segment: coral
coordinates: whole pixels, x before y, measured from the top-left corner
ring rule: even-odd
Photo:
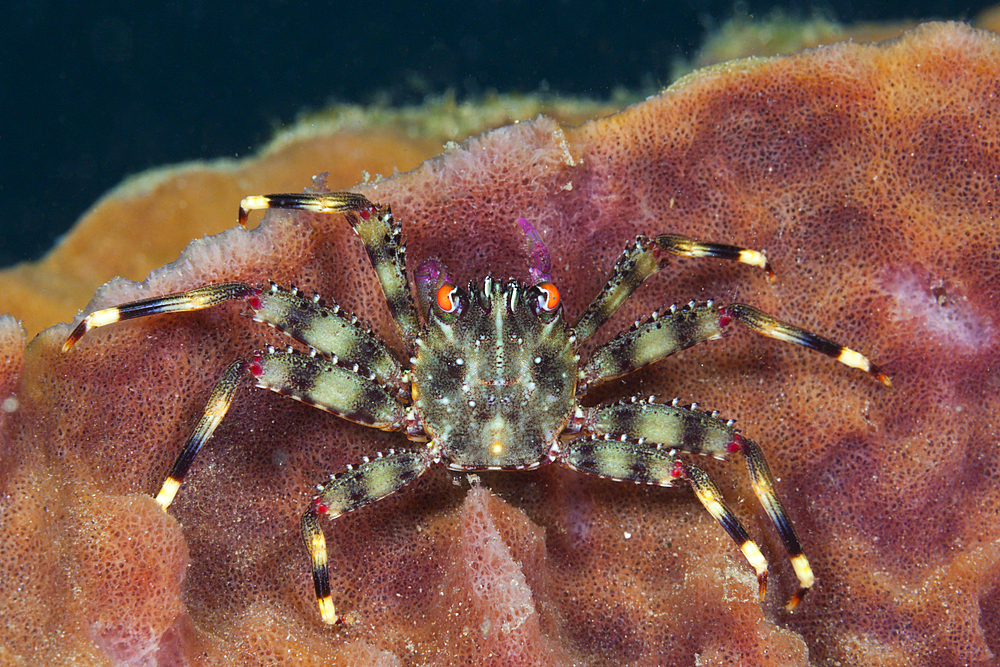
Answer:
[[[168,515],[157,513],[148,495],[157,489],[225,363],[279,338],[246,320],[237,303],[183,316],[150,318],[93,332],[68,355],[58,353],[69,326],[49,328],[27,346],[13,319],[0,319],[3,400],[0,595],[5,625],[0,658],[8,663],[175,664],[836,665],[995,664],[1000,646],[1000,423],[1000,243],[995,220],[1000,184],[1000,52],[996,36],[956,24],[930,24],[881,45],[840,44],[789,57],[731,63],[690,76],[662,94],[610,117],[569,129],[543,117],[473,138],[412,172],[360,188],[404,219],[411,261],[437,255],[460,282],[486,274],[526,276],[523,242],[512,220],[525,216],[543,235],[570,318],[579,313],[600,287],[617,254],[636,233],[671,231],[766,249],[779,275],[774,286],[752,269],[708,260],[679,260],[647,283],[584,352],[664,303],[710,298],[745,301],[870,353],[893,376],[896,392],[815,354],[742,332],[690,350],[601,389],[594,401],[635,394],[689,398],[734,418],[766,451],[819,581],[792,617],[778,611],[795,579],[738,463],[706,461],[772,563],[772,586],[761,605],[754,576],[737,549],[687,489],[646,488],[583,477],[561,468],[471,477],[435,469],[397,495],[327,525],[336,602],[351,622],[327,628],[317,615],[296,523],[316,482],[366,454],[403,445],[400,436],[354,426],[269,392],[241,389],[226,421],[197,461]],[[178,261],[153,273],[143,285],[115,281],[98,292],[90,308],[224,279],[290,282],[335,298],[397,344],[367,260],[345,222],[336,216],[272,213],[253,231],[234,229],[192,244]]]

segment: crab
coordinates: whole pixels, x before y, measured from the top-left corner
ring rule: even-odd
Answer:
[[[199,451],[222,421],[244,376],[252,376],[258,385],[366,426],[400,433],[424,446],[394,449],[365,458],[321,484],[301,517],[301,529],[322,621],[340,623],[331,594],[326,542],[319,517],[335,518],[395,493],[437,464],[455,471],[531,470],[552,462],[580,472],[622,482],[667,486],[686,481],[707,511],[723,526],[756,573],[762,598],[767,588],[768,562],[705,471],[687,460],[692,453],[723,458],[739,453],[745,458],[754,492],[783,543],[799,585],[784,607],[793,611],[814,584],[814,577],[760,447],[730,421],[691,406],[637,398],[585,408],[579,400],[590,388],[632,372],[693,345],[719,338],[730,323],[738,323],[761,335],[801,345],[867,373],[891,388],[891,379],[862,354],[744,304],[693,303],[652,315],[597,349],[584,363],[578,351],[645,280],[664,267],[669,256],[732,260],[762,269],[772,282],[775,276],[763,252],[669,234],[637,238],[618,258],[604,287],[573,324],[567,320],[552,278],[550,256],[537,231],[523,218],[517,219],[529,256],[529,281],[484,279],[461,290],[438,260],[424,260],[409,283],[401,229],[388,207],[354,192],[247,196],[240,204],[239,223],[244,226],[252,209],[294,209],[343,214],[366,248],[399,335],[410,354],[408,368],[381,339],[333,303],[273,284],[221,283],[96,311],[84,317],[62,346],[64,354],[92,329],[135,318],[204,309],[237,299],[247,303],[256,321],[270,325],[310,348],[310,354],[270,347],[229,365],[213,389],[201,417],[155,498],[161,508],[168,508]]]

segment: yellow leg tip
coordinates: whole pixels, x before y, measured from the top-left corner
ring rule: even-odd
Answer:
[[[842,348],[837,360],[850,367],[865,371],[867,372],[871,370],[871,363],[865,356],[855,351],[848,348]]]
[[[327,556],[325,540],[323,534],[318,532],[312,536],[308,547],[314,571],[327,568]]]
[[[764,253],[760,251],[749,249],[744,249],[739,252],[738,260],[739,262],[765,270],[768,282],[772,284],[776,282],[776,278],[773,270]]]
[[[328,596],[317,600],[320,612],[323,622],[329,625],[333,625],[337,623],[339,619],[336,613],[331,597]]]
[[[747,561],[753,566],[758,575],[759,579],[762,575],[766,577],[768,568],[766,560],[755,543],[748,540],[741,545],[740,548]]]
[[[62,347],[62,353],[65,353],[74,346],[76,342],[88,332],[93,329],[116,323],[121,320],[121,312],[119,307],[114,307],[97,311],[85,317],[78,325],[64,343]]]
[[[789,599],[784,608],[786,613],[792,613],[798,606],[804,597],[815,583],[815,578],[807,559],[802,553],[792,557],[791,560],[795,573],[800,582],[800,586],[796,593]]]
[[[814,585],[815,578],[810,565],[806,557],[802,553],[790,558],[796,575],[800,582],[802,588],[808,589]]]
[[[164,482],[161,488],[155,499],[162,509],[166,510],[174,499],[178,491],[180,485],[180,481],[172,477],[168,477]]]
[[[269,200],[267,196],[247,196],[242,199],[240,203],[241,207],[248,210],[259,210],[268,208],[269,204]]]

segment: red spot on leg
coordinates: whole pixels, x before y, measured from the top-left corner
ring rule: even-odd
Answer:
[[[719,324],[720,328],[725,328],[732,320],[732,316],[728,312],[725,307],[720,308],[720,313]]]
[[[675,479],[686,478],[686,474],[685,469],[683,462],[678,459],[674,461],[674,465],[671,471],[671,476]]]
[[[247,369],[249,373],[258,378],[263,374],[262,359],[262,354],[256,353],[247,365]]]
[[[316,514],[326,514],[329,509],[328,505],[327,505],[318,498],[313,500],[313,508]]]
[[[261,290],[259,288],[255,288],[252,294],[247,298],[247,302],[253,310],[258,311],[262,308],[262,303],[260,298],[261,294]]]
[[[735,433],[733,439],[727,446],[727,451],[730,453],[735,453],[743,451],[743,441],[741,436],[739,433]]]

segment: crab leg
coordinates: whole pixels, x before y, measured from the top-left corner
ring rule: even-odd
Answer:
[[[736,543],[757,574],[761,599],[766,593],[768,567],[766,560],[737,517],[726,505],[718,488],[708,475],[700,468],[684,464],[675,454],[673,450],[667,451],[654,446],[634,442],[596,438],[572,442],[561,456],[560,461],[564,466],[577,471],[617,481],[629,481],[639,484],[671,486],[676,479],[686,479],[691,485],[701,503],[723,527]]]
[[[85,334],[94,329],[112,324],[157,314],[190,312],[215,306],[230,300],[248,298],[253,292],[253,287],[240,283],[224,283],[197,288],[189,291],[141,300],[93,312],[86,316],[74,329],[62,346],[63,354],[72,348]]]
[[[637,323],[629,330],[621,334],[597,350],[591,357],[582,371],[581,382],[581,392],[592,386],[622,376],[700,342],[722,337],[720,310],[710,303],[701,305],[690,305],[661,315],[654,312],[647,322],[641,325]]]
[[[239,384],[245,364],[240,360],[229,365],[213,389],[198,424],[188,439],[170,471],[155,499],[162,509],[166,510],[175,497],[183,479],[201,448],[212,435],[230,408],[233,396]]]
[[[851,367],[867,372],[891,389],[893,386],[890,378],[862,354],[823,337],[782,321],[754,307],[744,304],[732,304],[721,309],[723,316],[722,326],[726,325],[731,317],[760,335],[796,344],[821,353]]]
[[[194,459],[204,444],[210,439],[228,411],[244,369],[256,378],[258,387],[269,389],[335,414],[347,420],[385,430],[400,430],[404,425],[405,407],[385,388],[355,371],[338,366],[333,361],[292,352],[275,352],[271,349],[265,353],[256,354],[249,362],[238,361],[229,365],[212,391],[201,418],[186,442],[156,497],[156,501],[164,510],[170,505]]]
[[[888,387],[892,386],[890,378],[863,355],[832,341],[779,320],[756,308],[743,304],[717,307],[710,303],[700,305],[690,304],[682,309],[673,309],[662,316],[655,313],[642,325],[637,324],[596,351],[583,369],[582,388],[622,376],[695,344],[721,337],[726,326],[735,321],[764,336],[803,346],[829,356],[844,364],[871,374]]]
[[[598,437],[608,438],[594,442],[617,442],[622,446],[616,450],[605,444],[604,451],[616,451],[618,458],[610,465],[601,460],[590,460],[590,468],[582,471],[607,476],[608,471],[629,476],[613,478],[648,483],[663,483],[644,479],[648,459],[674,458],[676,451],[710,455],[721,459],[734,452],[741,452],[746,460],[753,490],[780,536],[800,583],[799,589],[786,604],[787,611],[794,609],[814,583],[813,573],[786,511],[777,493],[773,476],[759,447],[733,427],[733,421],[721,421],[715,413],[708,414],[674,404],[670,405],[635,401],[592,409],[585,428]],[[700,500],[740,546],[760,577],[766,574],[766,562],[762,571],[753,547],[746,547],[745,533],[725,506],[717,489],[705,473],[694,467],[675,462],[674,477],[684,477],[692,484]],[[571,466],[578,465],[574,456],[566,453]],[[656,479],[663,479],[662,470],[657,472]]]
[[[371,211],[377,207],[361,194],[349,192],[335,192],[326,194],[303,193],[299,194],[276,194],[261,196],[248,196],[241,200],[238,217],[238,223],[246,228],[250,210],[281,209],[307,210],[326,214]]]
[[[397,452],[391,449],[387,455],[378,454],[376,458],[365,457],[362,463],[356,466],[348,466],[347,470],[333,477],[329,483],[321,487],[301,519],[301,530],[310,561],[317,602],[324,622],[333,625],[338,619],[332,599],[328,567],[328,560],[325,536],[319,524],[318,517],[323,514],[332,519],[390,495],[414,480],[426,471],[433,461],[429,449],[422,452]]]
[[[664,234],[652,239],[640,235],[631,247],[627,248],[618,259],[607,282],[573,327],[573,332],[579,344],[592,336],[645,280],[665,266],[667,255],[701,258],[708,257],[732,260],[759,267],[767,273],[768,280],[774,282],[774,273],[762,252],[730,245],[707,243],[676,235]]]
[[[294,352],[277,352],[270,348],[268,352],[256,354],[247,366],[250,374],[257,378],[257,387],[268,389],[332,413],[346,420],[387,431],[402,430],[405,420],[405,407],[386,388],[350,369],[344,368],[330,360]]]
[[[400,225],[393,217],[389,206],[375,204],[360,194],[348,192],[336,192],[325,194],[280,194],[246,197],[240,202],[239,223],[245,226],[249,210],[268,209],[285,209],[314,211],[324,213],[345,213],[354,231],[364,244],[401,337],[409,346],[418,335],[419,327],[417,312],[406,276],[405,247],[402,242]]]
[[[333,301],[324,301],[317,296],[308,297],[294,290],[286,291],[272,283],[270,289],[261,291],[248,303],[255,310],[254,319],[272,326],[294,339],[306,344],[345,368],[351,368],[357,373],[380,383],[402,384],[402,370],[399,363],[383,342],[374,334],[362,326],[356,317],[348,315]]]
[[[94,312],[84,318],[65,341],[62,350],[66,352],[89,331],[107,325],[156,314],[192,312],[215,306],[231,300],[242,299],[254,310],[254,320],[264,323],[307,345],[341,365],[380,383],[402,385],[402,368],[383,342],[360,324],[357,318],[344,313],[336,303],[324,301],[317,296],[308,297],[294,289],[285,290],[272,283],[269,288],[257,288],[241,283],[223,283],[198,288],[188,291],[138,301]]]

